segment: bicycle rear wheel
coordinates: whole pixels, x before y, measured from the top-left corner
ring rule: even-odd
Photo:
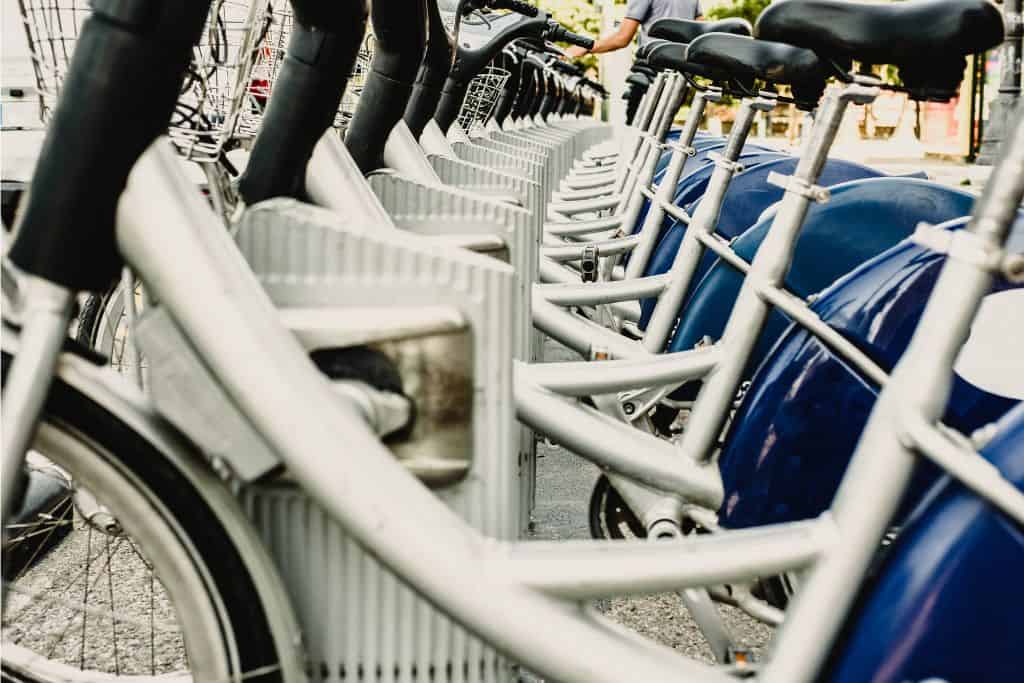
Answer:
[[[22,519],[17,528],[6,528],[5,556],[17,546],[58,530],[68,532],[42,559],[23,563],[16,574],[5,577],[2,674],[5,679],[66,682],[186,676],[208,681],[281,680],[277,649],[260,596],[229,533],[193,482],[169,457],[105,409],[62,382],[55,382],[28,461],[30,466],[60,472],[77,489],[59,509],[65,510],[74,503],[74,515],[40,515],[35,526]]]
[[[145,360],[135,347],[128,321],[126,306],[124,281],[123,279],[104,294],[92,294],[84,301],[77,319],[75,339],[108,358],[109,365],[122,374],[135,373],[140,369],[135,365],[145,368]],[[134,280],[134,297],[136,310],[140,312],[143,304],[142,285],[139,280]]]

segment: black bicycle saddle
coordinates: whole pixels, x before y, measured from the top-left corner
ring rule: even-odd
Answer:
[[[687,60],[687,44],[665,41],[661,41],[661,43],[653,48],[648,58],[649,63],[657,69],[670,69],[682,73],[709,79],[718,82],[724,82],[732,80],[734,73],[711,65],[695,63]],[[747,83],[750,79],[744,79],[740,82]]]
[[[966,55],[978,53],[996,46],[1003,40],[1004,26],[1000,11],[988,0],[911,0],[890,4],[867,3],[854,0],[787,0],[768,6],[758,19],[754,33],[758,38],[786,43],[810,49],[826,59],[841,62],[853,60],[868,64],[888,64],[898,67],[904,84],[916,98],[947,99],[955,95],[964,71]]]
[[[791,86],[794,97],[801,105],[814,107],[823,94],[826,80],[832,71],[828,64],[810,50],[790,45],[728,34],[711,33],[699,37],[689,44],[686,54],[687,61],[724,71],[738,78],[753,78]]]
[[[640,87],[645,89],[649,87],[652,81],[648,76],[642,73],[631,73],[626,77],[625,82],[631,85]]]
[[[653,80],[657,75],[657,70],[645,62],[636,62],[631,66],[630,71],[636,73],[641,73],[646,75]]]
[[[653,49],[658,46],[666,43],[667,41],[660,39],[651,39],[646,42],[637,49],[635,53],[635,59],[638,61],[646,61],[648,56]]]
[[[747,20],[740,18],[731,18],[715,21],[695,21],[673,18],[661,18],[652,23],[648,32],[649,37],[671,41],[677,43],[688,43],[701,35],[708,33],[726,33],[749,36],[753,35],[753,29]]]

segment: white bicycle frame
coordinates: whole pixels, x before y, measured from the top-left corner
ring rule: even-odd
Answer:
[[[513,659],[546,676],[564,681],[729,681],[727,673],[685,660],[662,646],[640,642],[580,604],[596,597],[738,582],[791,570],[805,569],[807,578],[775,640],[774,655],[763,668],[760,680],[790,683],[812,680],[830,650],[909,479],[916,454],[930,458],[1020,524],[1024,522],[1024,496],[969,448],[935,427],[950,392],[953,361],[994,272],[1010,260],[1001,247],[1024,192],[1024,125],[1018,125],[967,231],[950,242],[947,262],[911,345],[881,395],[830,511],[814,520],[667,542],[613,542],[507,543],[488,541],[471,529],[401,467],[371,433],[352,404],[337,397],[279,321],[275,310],[212,215],[182,177],[165,140],[156,143],[136,165],[118,215],[118,237],[123,253],[206,362],[231,399],[289,467],[289,472],[324,510],[395,573],[457,621]],[[18,355],[3,398],[18,398],[19,377],[34,371],[32,356]],[[20,339],[49,337],[56,329],[42,317],[26,317]]]
[[[663,351],[675,326],[684,297],[691,285],[705,248],[737,260],[714,233],[730,181],[743,167],[737,161],[743,149],[755,112],[768,110],[776,104],[771,93],[763,93],[759,98],[744,99],[726,147],[722,153],[714,156],[715,169],[697,212],[691,217],[673,204],[673,195],[686,158],[693,153],[691,145],[705,104],[705,94],[697,93],[688,123],[678,143],[672,145],[672,156],[656,195],[645,187],[639,190],[640,195],[650,199],[650,208],[640,231],[635,235],[603,241],[548,248],[542,255],[541,275],[561,282],[535,288],[535,324],[542,330],[583,353],[589,354],[593,346],[611,344],[616,354],[630,356],[645,352],[656,353]],[[680,250],[666,274],[644,277],[643,272],[656,245],[665,213],[691,226],[700,241],[689,251]],[[622,253],[633,251],[622,280],[603,278],[601,282],[581,283],[579,277],[564,269],[544,268],[549,263],[544,259],[581,260],[588,249],[595,260],[607,255],[600,272],[609,275]],[[581,306],[603,306],[610,314],[610,329],[594,339],[588,319],[577,318],[578,324],[572,325],[567,314],[543,303],[560,307]],[[639,299],[658,298],[646,332],[634,326],[640,317]],[[625,341],[618,333],[628,326],[641,342]],[[711,93],[710,98],[717,99],[717,93]]]
[[[1024,524],[1024,495],[939,422],[950,393],[953,363],[995,272],[1020,267],[1019,258],[1006,254],[1002,246],[1024,194],[1024,121],[1017,122],[968,229],[948,240],[946,263],[908,350],[883,389],[830,510],[815,520],[671,541],[525,543],[496,541],[471,528],[398,463],[367,425],[364,407],[352,396],[339,396],[308,358],[213,213],[183,175],[166,139],[157,140],[138,162],[119,205],[117,232],[119,248],[194,352],[201,357],[229,403],[250,424],[301,487],[338,526],[401,579],[469,631],[540,674],[562,681],[731,681],[728,672],[685,660],[665,647],[642,641],[596,614],[585,602],[599,597],[711,586],[796,570],[806,571],[806,579],[775,639],[774,654],[759,677],[772,683],[813,681],[849,615],[850,606],[909,482],[915,455],[928,457],[1019,524]],[[39,411],[65,335],[74,293],[29,277],[22,285],[20,348],[4,385],[3,494],[8,501]],[[736,308],[757,312],[775,300],[782,275],[772,264],[791,247],[814,190],[813,181],[825,158],[815,153],[802,159],[769,236],[754,261]],[[413,238],[410,245],[370,232],[360,223],[336,227],[383,255],[416,257],[486,276],[496,290],[511,291],[513,274],[508,267],[469,255],[448,253]],[[729,325],[722,341],[707,351],[713,364],[693,353],[686,362],[714,366],[698,404],[735,393],[735,379],[720,359],[742,336]],[[855,85],[845,88],[814,132],[816,140],[831,140],[846,102],[868,97],[874,88]],[[489,361],[504,372],[485,379],[500,382],[511,372],[509,349],[497,349]],[[513,325],[511,309],[498,309],[493,315]],[[688,429],[682,448],[704,439]],[[622,372],[628,361],[610,361],[608,372]],[[274,604],[272,618],[285,619],[286,607]],[[457,295],[470,301],[474,294],[463,282]],[[289,585],[300,596],[308,586]]]
[[[534,309],[539,328],[589,355],[599,343],[615,361],[517,365],[516,402],[520,420],[608,470],[664,493],[626,499],[640,519],[651,523],[663,518],[663,508],[674,496],[681,503],[719,509],[722,492],[714,456],[720,434],[738,395],[747,361],[773,306],[810,331],[872,381],[880,385],[887,381],[886,373],[854,345],[823,323],[805,302],[786,292],[783,283],[809,203],[823,196],[815,184],[848,102],[871,101],[878,91],[874,85],[855,83],[830,92],[810,143],[793,176],[783,180],[787,189],[773,223],[753,262],[748,265],[713,237],[715,202],[703,203],[688,227],[677,258],[692,273],[707,247],[735,263],[746,276],[720,341],[691,351],[655,356],[646,348],[594,323],[587,322],[535,297]],[[649,410],[678,386],[690,380],[704,380],[680,441],[676,445],[627,428],[631,423],[642,427]],[[592,396],[604,413],[564,403],[563,396]],[[728,161],[714,169],[719,181],[729,176],[733,169]]]

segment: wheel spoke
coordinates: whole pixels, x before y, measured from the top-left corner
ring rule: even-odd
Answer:
[[[150,667],[151,675],[156,675],[155,646],[155,577],[154,572],[150,571],[149,576],[149,585],[150,607],[149,617],[150,650]],[[138,554],[137,550],[134,551]]]
[[[87,618],[89,615],[96,616],[101,620],[105,617],[105,613],[96,608],[88,607],[88,597],[100,580],[104,571],[110,572],[110,564],[113,556],[122,545],[122,537],[118,540],[103,566],[99,568],[90,585],[89,578],[89,571],[92,560],[91,553],[87,551],[83,599],[82,604],[72,608],[82,614],[81,624],[82,628],[82,644],[80,650],[80,668],[84,668]],[[51,658],[58,647],[63,641],[74,622],[73,618],[69,620],[52,645],[46,657]],[[88,549],[91,551],[91,544],[92,526],[87,526]],[[48,597],[48,603],[54,603],[63,604],[64,600],[58,601]]]
[[[58,525],[53,525],[49,530],[44,538],[40,542],[26,563],[15,578],[21,578],[24,574],[33,564],[41,552],[43,548],[47,547],[49,540],[58,527]],[[66,502],[70,505],[70,496],[57,503],[57,507]],[[17,542],[20,542],[20,537]]]
[[[6,672],[23,671],[29,679],[90,683],[100,678],[174,676],[191,671],[190,663],[204,662],[202,676],[211,681],[237,681],[266,675],[278,667],[250,670],[263,662],[240,663],[232,670],[231,643],[221,641],[232,632],[217,627],[222,615],[205,612],[213,607],[200,565],[206,555],[196,557],[194,547],[179,543],[172,517],[136,513],[148,511],[153,494],[174,501],[179,492],[154,475],[155,490],[148,487],[150,473],[142,472],[139,479],[125,477],[113,450],[94,451],[107,435],[101,432],[99,442],[80,435],[75,425],[66,430],[49,419],[41,420],[33,455],[47,470],[67,482],[69,490],[87,482],[99,510],[134,520],[131,531],[101,522],[97,516],[90,524],[68,490],[55,489],[57,501],[47,501],[42,511],[6,527],[5,560],[10,561],[9,572],[4,578],[5,609],[0,620]],[[202,619],[178,620],[181,614],[206,614]],[[182,627],[192,627],[194,637],[186,637]],[[164,586],[163,576],[170,576],[173,582]],[[217,586],[230,578],[219,576]]]
[[[110,617],[110,613],[100,608],[94,607],[85,607],[79,602],[61,598],[54,598],[45,594],[45,591],[39,591],[22,587],[9,582],[4,582],[5,589],[13,593],[35,598],[46,598],[48,603],[84,612],[99,619],[104,620]],[[177,625],[173,623],[167,623],[153,619],[145,622],[129,615],[115,612],[114,615],[122,624],[152,629],[154,633],[164,633],[177,635],[180,631]]]
[[[54,598],[42,592],[33,592],[32,595],[34,599],[13,615],[5,615],[5,623],[12,622],[20,618],[24,617],[29,610],[37,605],[46,603],[39,603],[39,597]],[[85,571],[85,567],[83,567],[66,583],[56,598],[63,598],[78,581]],[[16,581],[24,576],[25,570],[14,579]],[[53,588],[53,581],[49,588]]]
[[[90,557],[91,553],[92,527],[87,525],[86,559],[83,601],[83,608],[88,607],[89,584],[89,570],[91,563]],[[84,669],[85,661],[87,613],[83,609],[82,618],[82,636],[80,662],[80,669]],[[56,642],[48,655],[51,656],[53,651],[56,647]]]
[[[114,658],[115,674],[120,676],[120,670],[118,654],[117,635],[117,624],[113,588],[113,577],[112,573],[108,568],[107,574],[108,590],[110,605],[113,654]],[[105,543],[109,559],[111,556],[110,546],[111,542],[108,534]]]

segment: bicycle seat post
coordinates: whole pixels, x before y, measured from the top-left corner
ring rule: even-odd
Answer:
[[[693,411],[706,410],[713,418],[690,425],[684,433],[680,448],[704,461],[712,457],[717,439],[741,382],[747,354],[754,347],[771,307],[760,293],[766,289],[781,287],[810,203],[828,197],[815,185],[838,131],[849,103],[865,104],[874,100],[878,92],[878,87],[859,83],[852,83],[829,91],[826,95],[823,114],[816,121],[806,153],[801,158],[793,175],[777,181],[785,183],[785,193],[770,229],[752,263],[720,341],[725,351],[722,364],[708,377],[693,407]]]
[[[669,285],[659,298],[644,336],[644,345],[649,351],[659,352],[664,349],[675,326],[679,311],[704,252],[701,237],[713,236],[729,184],[736,173],[741,169],[738,160],[750,131],[755,116],[758,111],[769,111],[777,105],[775,95],[764,92],[757,97],[743,99],[725,149],[721,154],[714,157],[715,168],[709,182],[707,191],[689,224],[681,246],[671,267],[672,279]]]

